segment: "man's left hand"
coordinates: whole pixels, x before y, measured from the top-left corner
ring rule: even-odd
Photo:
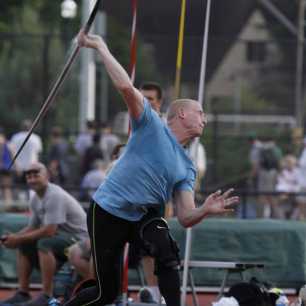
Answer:
[[[235,190],[233,189],[228,189],[227,191],[223,193],[219,190],[216,192],[208,196],[204,203],[204,210],[205,208],[207,214],[221,214],[223,213],[234,212],[233,205],[236,205],[239,201],[239,197],[237,196],[232,196],[231,198],[230,194]]]

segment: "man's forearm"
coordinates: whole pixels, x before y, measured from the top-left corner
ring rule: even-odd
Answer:
[[[208,214],[202,205],[201,207],[190,209],[192,210],[187,211],[180,217],[179,218],[180,223],[185,227],[191,227],[200,222],[205,218]]]
[[[121,92],[123,92],[128,89],[132,89],[133,85],[127,73],[119,63],[113,56],[105,44],[101,44],[97,49],[98,52],[112,81],[115,87]]]
[[[34,229],[23,232],[19,232],[17,235],[18,243],[22,243],[26,242],[35,241],[40,239],[44,237],[50,237],[54,235],[55,233],[55,231],[50,231],[49,229],[45,228],[37,228],[39,229]]]

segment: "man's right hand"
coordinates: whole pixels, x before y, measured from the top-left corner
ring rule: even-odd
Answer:
[[[1,244],[6,247],[9,248],[15,249],[18,245],[18,235],[14,234],[7,234],[2,236],[1,237]]]
[[[2,244],[6,241],[7,237],[7,235],[2,235],[0,238],[0,243]]]
[[[90,35],[85,33],[84,29],[81,29],[77,37],[78,45],[81,47],[83,47],[95,49],[100,49],[98,48],[104,45],[106,46],[104,42],[100,36],[96,35]]]

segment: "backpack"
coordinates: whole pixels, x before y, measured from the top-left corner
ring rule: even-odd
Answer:
[[[226,294],[229,298],[231,296],[235,298],[238,302],[240,306],[274,306],[278,296],[273,293],[269,292],[270,285],[266,283],[258,281],[256,278],[252,278],[249,282],[243,282],[237,283],[231,286]]]
[[[275,148],[271,147],[267,147],[269,148],[262,148],[260,151],[260,165],[263,169],[267,170],[278,169],[279,165],[279,160],[275,151]]]

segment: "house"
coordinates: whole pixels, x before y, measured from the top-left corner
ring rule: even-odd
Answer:
[[[242,91],[250,89],[261,79],[264,72],[264,68],[274,67],[281,64],[282,56],[282,51],[276,43],[272,42],[273,38],[271,31],[270,31],[264,16],[260,10],[256,9],[250,16],[238,35],[236,39],[223,57],[213,74],[207,85],[206,96],[206,101],[208,109],[212,109],[215,103],[222,104],[217,106],[231,112],[236,113],[241,113],[241,97]]]

